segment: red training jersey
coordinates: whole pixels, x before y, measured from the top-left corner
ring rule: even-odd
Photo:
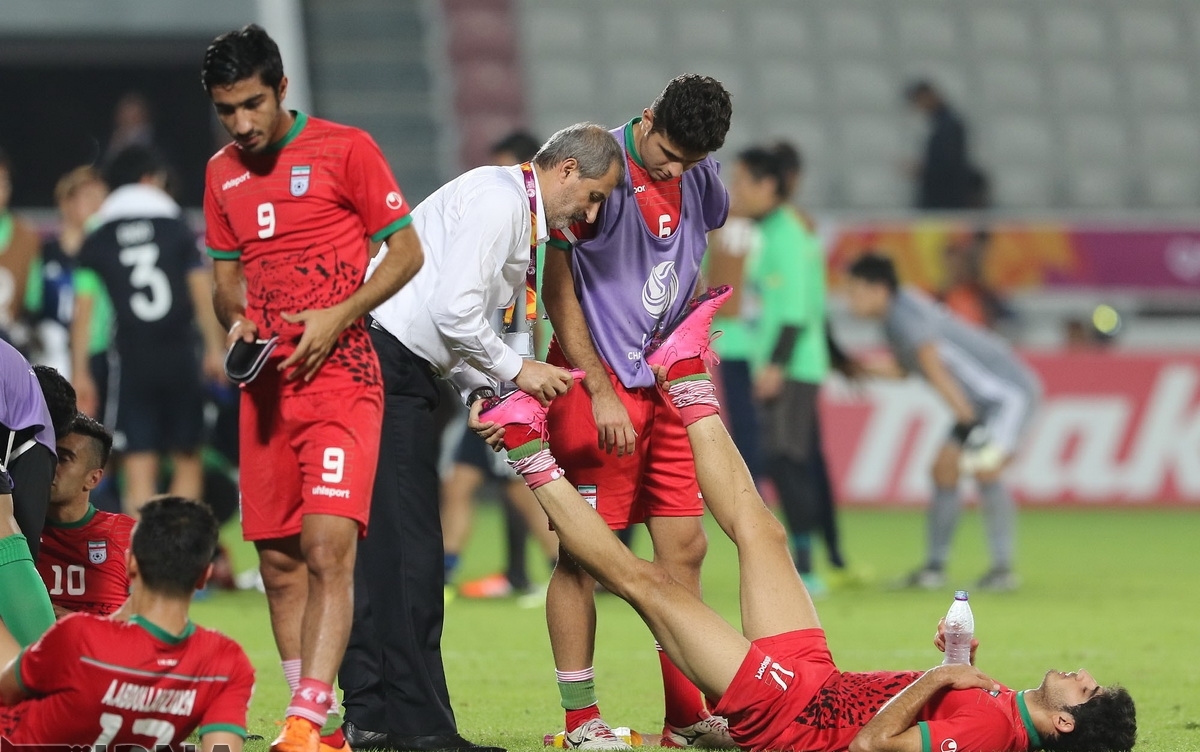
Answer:
[[[303,325],[285,322],[279,314],[334,306],[351,296],[363,283],[369,260],[369,241],[381,241],[411,222],[409,209],[378,146],[366,132],[296,112],[294,124],[285,137],[260,154],[246,153],[233,142],[219,151],[207,164],[204,204],[208,253],[217,260],[241,260],[247,284],[247,317],[256,323],[260,337],[280,336],[277,358],[289,356],[303,332]],[[379,368],[364,323],[360,320],[343,332],[328,359],[310,385],[296,379],[288,389],[312,391],[381,383]]]
[[[137,615],[125,622],[84,614],[72,614],[53,625],[40,640],[18,654],[16,669],[19,682],[31,698],[0,711],[0,733],[13,743],[49,743],[79,745],[138,745],[147,750],[163,744],[180,751],[186,739],[197,727],[201,735],[222,730],[245,737],[246,715],[254,684],[254,671],[242,648],[227,636],[189,623],[182,636],[175,636]]]
[[[117,611],[127,598],[129,584],[125,561],[135,520],[127,515],[100,511],[90,504],[87,513],[77,523],[57,524],[48,520],[41,535],[41,548],[36,565],[53,603],[67,609],[99,615],[107,615]]]
[[[627,163],[627,179],[632,187],[636,202],[647,228],[655,235],[662,238],[670,237],[678,226],[682,203],[682,176],[660,181],[654,180],[645,168],[637,151],[632,130],[641,118],[636,118],[625,126],[624,132]],[[570,233],[580,240],[594,237],[597,230],[595,223],[577,222],[570,226]],[[550,230],[551,244],[564,250],[570,250],[570,241],[562,230]]]

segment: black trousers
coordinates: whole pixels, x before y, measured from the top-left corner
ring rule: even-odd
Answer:
[[[12,460],[8,468],[14,487],[13,495],[14,517],[27,541],[32,557],[36,563],[40,548],[40,538],[44,525],[49,502],[51,486],[55,476],[57,461],[53,452],[41,444],[35,444],[19,456]],[[6,431],[0,429],[0,434],[7,438]]]
[[[370,334],[381,364],[386,392],[379,460],[367,537],[359,543],[355,572],[354,620],[349,642],[338,676],[344,695],[345,717],[361,729],[404,735],[455,734],[456,725],[449,698],[440,648],[443,623],[443,546],[439,512],[438,443],[433,414],[440,397],[431,367],[388,333],[372,327]]]

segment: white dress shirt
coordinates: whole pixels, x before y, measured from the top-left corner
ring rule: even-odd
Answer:
[[[514,380],[522,365],[522,355],[507,345],[490,322],[496,310],[519,300],[516,314],[524,319],[524,288],[530,256],[531,225],[529,201],[520,167],[485,166],[469,171],[441,188],[412,210],[413,224],[424,250],[424,266],[402,289],[371,312],[377,324],[430,364],[439,375],[452,381],[465,399],[475,388]],[[544,243],[548,235],[541,192],[537,184],[537,243]],[[368,278],[387,253],[386,245],[370,264]]]

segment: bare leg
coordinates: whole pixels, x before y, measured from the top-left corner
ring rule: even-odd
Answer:
[[[553,638],[556,618],[556,578],[565,578],[579,566],[591,573],[609,590],[630,603],[640,614],[664,649],[684,674],[704,692],[714,696],[724,694],[749,649],[749,642],[686,587],[672,579],[662,567],[639,559],[617,539],[604,521],[582,498],[568,480],[560,478],[537,488],[534,493],[558,532],[564,550],[572,554],[560,557],[547,599],[547,611]],[[556,645],[555,656],[560,671],[591,666],[590,660],[577,666],[559,664],[559,649]],[[591,612],[592,636],[594,632],[594,603]]]
[[[172,453],[173,473],[169,489],[170,493],[184,498],[200,500],[203,496],[203,469],[201,457],[199,451]]]
[[[267,598],[272,629],[281,660],[301,659],[301,626],[308,597],[308,572],[301,553],[299,535],[286,538],[261,541],[256,542],[260,560],[260,569]]]
[[[539,504],[533,492],[529,490],[523,481],[515,480],[509,483],[507,487],[509,501],[522,515],[531,534],[535,537],[544,555],[548,561],[557,561],[559,554],[559,543],[557,534],[550,527],[546,514]]]
[[[469,537],[473,510],[473,497],[483,481],[483,473],[475,467],[462,463],[455,463],[442,487],[441,515],[444,551],[453,554],[460,553]]]
[[[564,672],[580,671],[593,666],[596,626],[596,610],[594,598],[594,580],[572,557],[564,553],[558,557],[558,562],[551,576],[546,595],[546,619],[556,671]],[[597,523],[610,536],[607,525],[592,511]],[[586,505],[571,485],[563,481],[567,489]]]
[[[159,468],[159,458],[156,452],[132,452],[124,455],[123,466],[125,477],[125,495],[123,507],[128,514],[136,517],[144,504],[157,494],[157,484]]]
[[[357,542],[357,523],[351,519],[331,515],[312,514],[304,516],[300,543],[307,569],[308,588],[301,626],[301,646],[302,674],[332,685],[342,660],[351,630],[353,604],[353,573]]]

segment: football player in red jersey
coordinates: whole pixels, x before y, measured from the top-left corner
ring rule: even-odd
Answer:
[[[316,752],[351,625],[356,536],[365,534],[378,454],[383,397],[379,365],[362,317],[397,291],[419,270],[424,257],[405,202],[376,143],[364,132],[283,108],[287,84],[278,47],[262,28],[253,25],[218,36],[206,51],[201,78],[222,124],[234,140],[209,160],[205,194],[206,244],[214,261],[216,312],[229,332],[229,343],[276,339],[278,346],[264,368],[242,389],[240,427],[243,535],[257,544],[277,646],[293,693],[283,729],[273,748],[282,752]],[[390,251],[369,280],[364,281],[370,255],[385,240]],[[329,741],[336,747],[345,746],[339,730]]]
[[[481,415],[481,420],[501,425],[514,470],[522,474],[557,530],[563,549],[607,589],[632,604],[680,670],[709,696],[719,699],[714,712],[727,717],[732,740],[742,749],[823,752],[1025,752],[1036,749],[1084,752],[1123,752],[1132,748],[1137,735],[1134,701],[1123,687],[1099,685],[1088,672],[1048,671],[1039,687],[1016,692],[997,683],[971,664],[939,665],[927,671],[842,672],[835,665],[813,603],[792,561],[785,527],[763,503],[749,472],[722,422],[714,388],[701,361],[710,341],[709,323],[716,306],[711,304],[701,327],[689,316],[648,358],[681,415],[695,459],[696,476],[710,512],[738,548],[741,632],[720,616],[659,564],[640,560],[608,531],[606,522],[563,474],[551,452],[553,435],[544,429],[546,410],[530,399],[507,399]],[[944,624],[939,624],[934,645],[945,650]]]
[[[127,600],[129,580],[125,564],[125,553],[129,548],[134,519],[126,515],[97,510],[90,502],[90,493],[101,481],[113,444],[112,434],[99,422],[81,413],[71,423],[67,434],[57,441],[57,466],[37,566],[58,617],[77,611],[109,616]]]
[[[6,629],[0,632],[0,712],[0,736],[16,744],[54,744],[117,748],[133,745],[152,750],[162,744],[179,752],[190,734],[198,730],[204,752],[223,746],[229,752],[241,752],[245,736],[246,715],[254,684],[254,670],[240,646],[225,635],[193,624],[188,613],[192,592],[206,583],[218,537],[217,521],[205,504],[176,497],[160,497],[144,505],[125,560],[133,590],[118,619],[76,612],[57,622],[34,644],[18,653]]]

